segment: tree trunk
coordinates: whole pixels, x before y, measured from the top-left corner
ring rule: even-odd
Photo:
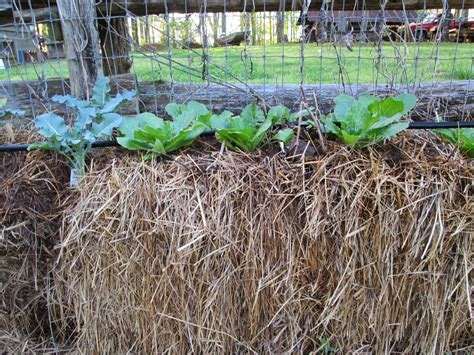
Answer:
[[[278,11],[277,14],[276,28],[277,42],[279,43],[283,43],[285,40],[285,35],[284,31],[285,27],[285,15],[284,11]]]
[[[129,73],[131,67],[132,61],[129,55],[131,49],[127,19],[122,17],[123,18],[113,18],[108,21],[104,20],[100,20],[99,25],[100,39],[103,57],[103,69],[104,75],[108,76]]]
[[[223,35],[227,35],[227,14],[224,12],[222,12],[222,33]]]
[[[213,33],[213,38],[214,44],[216,43],[218,38],[219,20],[219,14],[217,13],[213,13],[211,21],[211,17],[209,17],[209,21],[211,29]]]
[[[257,43],[257,33],[256,16],[256,12],[255,14],[254,12],[250,14],[251,28],[251,36],[252,42],[251,42],[254,47]]]
[[[368,20],[369,13],[367,11],[363,11],[362,15],[362,19],[360,27],[359,42],[362,43],[366,43],[368,40],[367,36],[368,22],[369,18]]]
[[[443,20],[440,24],[441,38],[441,40],[445,42],[449,41],[449,29],[452,19],[447,16],[450,14],[450,9],[446,9],[444,21]]]
[[[99,36],[95,21],[96,15],[96,9],[94,3],[89,0],[63,0],[58,3],[62,29],[64,39],[66,58],[68,63],[71,91],[73,96],[84,98],[89,97],[91,89],[98,77],[102,76],[102,63],[100,52]]]

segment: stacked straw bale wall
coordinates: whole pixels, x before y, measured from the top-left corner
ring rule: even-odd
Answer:
[[[86,352],[216,352],[220,353],[237,352],[308,352],[333,349],[343,352],[439,352],[472,349],[473,191],[474,164],[456,152],[433,143],[431,139],[406,134],[392,144],[363,151],[332,145],[328,154],[297,159],[286,159],[261,153],[252,155],[188,151],[181,154],[175,162],[143,161],[131,154],[103,165],[96,163],[65,212],[56,262],[52,267],[52,282],[48,302],[57,339],[69,340],[74,332],[74,345]]]
[[[112,149],[95,151],[89,164],[90,172],[76,192],[68,188],[68,170],[62,161],[48,152],[0,154],[0,279],[1,285],[0,348],[8,352],[76,350],[95,353],[208,352],[308,353],[333,349],[340,352],[435,352],[473,350],[473,234],[474,230],[473,161],[429,135],[406,133],[390,144],[362,151],[332,144],[324,156],[309,146],[305,158],[284,158],[264,152],[249,155],[227,152],[221,155],[205,141],[200,148],[181,151],[174,161],[142,161],[139,155]]]

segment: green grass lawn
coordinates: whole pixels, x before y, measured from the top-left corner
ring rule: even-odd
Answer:
[[[408,43],[406,47],[400,44],[396,49],[390,44],[383,45],[380,51],[372,45],[359,45],[354,47],[352,53],[344,47],[335,47],[328,45],[307,44],[304,49],[304,82],[309,84],[328,83],[340,83],[343,79],[344,83],[409,83],[425,81],[437,81],[473,79],[474,44],[444,43],[435,48],[432,43],[424,43],[420,44]],[[244,47],[212,48],[209,51],[210,64],[208,70],[215,80],[234,82],[277,84],[301,82],[301,46],[297,44],[284,44],[286,45],[256,46],[247,47],[247,56]],[[203,68],[201,57],[202,50],[198,49],[193,51],[172,49],[170,53],[166,51],[141,53],[133,52],[133,71],[140,80],[156,80],[182,82],[203,82],[202,76]],[[68,77],[66,60],[35,64],[21,65],[10,69],[0,70],[0,80],[34,80],[43,74],[48,78]],[[171,72],[169,65],[168,53],[173,60]]]

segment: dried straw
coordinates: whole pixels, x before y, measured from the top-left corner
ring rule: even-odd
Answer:
[[[120,161],[109,156],[108,164],[93,163],[94,172],[85,179],[76,198],[65,211],[49,301],[53,326],[59,329],[62,341],[72,341],[80,351],[106,353],[207,352],[305,352],[328,350],[366,352],[437,352],[472,349],[473,339],[472,271],[473,267],[473,163],[455,151],[433,143],[431,138],[407,133],[390,145],[362,151],[330,144],[327,155],[284,159],[263,154],[184,152],[176,162],[142,161],[136,156],[123,157]]]
[[[65,166],[53,155],[38,152],[9,154],[0,152],[0,299],[1,303],[0,318],[0,348],[8,353],[41,352],[57,349],[52,343],[45,294],[46,277],[54,252],[54,244],[57,239],[61,213],[58,207],[64,190],[65,175]],[[0,144],[6,144],[16,141],[31,141],[28,132],[8,130],[0,133]]]

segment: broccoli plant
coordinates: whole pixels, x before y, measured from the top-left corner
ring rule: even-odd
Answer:
[[[347,144],[361,147],[365,147],[393,137],[408,127],[408,122],[403,122],[399,120],[412,109],[413,109],[416,103],[416,96],[407,94],[402,94],[395,97],[389,97],[383,100],[370,95],[364,95],[356,99],[347,95],[341,95],[336,98],[336,106],[334,112],[326,116],[322,116],[323,130],[331,135],[335,136],[343,141]]]
[[[1,98],[0,101],[0,120],[9,118],[12,116],[20,117],[24,115],[25,113],[24,111],[20,110],[16,110],[8,109],[4,108],[7,102],[7,99],[5,98]]]
[[[43,141],[39,141],[29,146],[29,150],[41,149],[54,151],[65,157],[69,162],[72,168],[71,173],[71,185],[77,185],[77,178],[83,176],[85,167],[85,159],[91,148],[92,144],[99,139],[111,136],[113,129],[117,127],[122,123],[123,117],[115,112],[123,103],[130,100],[137,94],[133,91],[128,91],[111,98],[110,93],[110,86],[108,77],[98,79],[92,91],[92,98],[90,102],[78,99],[69,95],[63,96],[54,96],[52,100],[59,103],[65,104],[75,112],[72,122],[68,125],[63,118],[52,112],[36,117],[35,124],[39,134],[47,139]]]
[[[212,115],[207,122],[208,126],[216,132],[216,137],[228,147],[232,149],[238,148],[243,151],[253,151],[264,143],[269,131],[273,128],[275,124],[287,121],[290,117],[289,109],[282,105],[271,107],[266,117],[261,109],[255,104],[249,104],[242,112],[239,116],[234,116],[230,111],[225,111],[219,115]],[[270,139],[286,143],[290,142],[294,136],[293,129],[287,128],[280,131]]]
[[[462,128],[460,129],[437,129],[437,132],[446,140],[453,144],[458,146],[461,152],[474,159],[474,128]]]
[[[121,136],[116,140],[120,145],[130,150],[143,150],[153,154],[163,154],[174,151],[182,147],[192,144],[206,129],[206,122],[212,115],[204,105],[196,102],[190,102],[187,104],[179,104],[171,103],[166,106],[165,110],[172,118],[172,120],[164,120],[150,113],[144,113],[137,116],[124,119],[118,129]]]

